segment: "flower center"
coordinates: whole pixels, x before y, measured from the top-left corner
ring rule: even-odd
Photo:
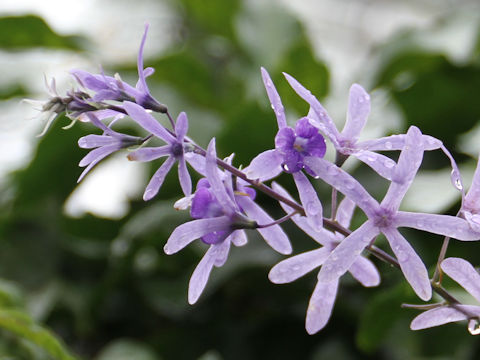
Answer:
[[[171,147],[171,152],[174,157],[179,157],[183,155],[183,144],[178,142],[175,142]]]
[[[382,208],[376,214],[374,221],[374,225],[380,228],[385,228],[391,226],[393,218],[394,212],[388,209]]]

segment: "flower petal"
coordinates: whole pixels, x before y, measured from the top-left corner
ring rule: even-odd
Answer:
[[[310,299],[307,311],[305,328],[306,327],[307,333],[311,335],[321,330],[327,324],[332,312],[337,292],[339,281],[335,280],[328,283],[319,282],[318,281]]]
[[[372,168],[373,170],[386,179],[391,180],[392,178],[392,173],[396,165],[395,161],[386,156],[369,151],[361,150],[363,151],[356,152],[351,154]]]
[[[460,240],[466,241],[479,240],[480,238],[480,233],[473,231],[466,220],[457,217],[446,215],[431,214],[421,213],[417,213],[398,211],[393,220],[396,227],[408,227],[454,238]]]
[[[109,145],[118,144],[118,139],[114,138],[115,137],[100,135],[91,134],[82,137],[78,140],[78,144],[80,148],[90,149]]]
[[[166,176],[172,167],[175,161],[174,157],[169,156],[165,161],[160,167],[154,174],[151,179],[145,190],[143,197],[144,200],[147,201],[153,198],[159,192],[160,188],[164,181]]]
[[[178,159],[178,170],[179,180],[182,190],[186,196],[190,195],[192,192],[192,182],[189,173],[187,169],[185,160],[183,156]]]
[[[173,231],[164,247],[164,252],[168,255],[174,254],[182,249],[193,241],[209,233],[216,231],[225,231],[230,229],[231,224],[231,220],[225,216],[194,220],[180,225]]]
[[[308,220],[313,229],[318,231],[322,228],[323,224],[323,209],[317,194],[315,190],[308,179],[301,171],[292,174],[299,193],[300,198]]]
[[[279,130],[287,126],[284,108],[279,95],[267,71],[262,66],[261,72],[264,85],[266,89],[267,93],[269,99],[276,116]]]
[[[128,159],[132,161],[148,162],[156,159],[170,155],[170,145],[165,145],[160,147],[149,147],[141,148],[128,154]]]
[[[148,24],[145,24],[145,28],[144,33],[142,37],[141,43],[138,54],[137,63],[137,67],[139,79],[137,87],[141,92],[148,93],[148,87],[146,83],[145,76],[143,61],[144,46],[145,44],[149,26]]]
[[[204,176],[206,176],[205,164],[206,162],[204,157],[198,154],[191,152],[185,152],[184,155],[185,160],[192,166],[195,171]]]
[[[449,323],[467,319],[466,315],[452,307],[443,306],[437,308],[431,309],[422,313],[414,318],[410,325],[411,330],[419,330],[433,327]],[[478,309],[477,312],[480,312]]]
[[[344,128],[342,131],[342,137],[349,139],[353,143],[357,141],[362,130],[365,124],[370,111],[370,97],[366,91],[359,84],[353,84],[350,89],[347,118]]]
[[[281,155],[279,154],[277,150],[273,149],[274,150],[268,150],[259,154],[253,159],[248,167],[244,169],[244,172],[248,178],[253,180],[257,179],[260,181],[267,181],[279,175],[282,171],[281,165],[283,160]]]
[[[188,120],[187,116],[185,112],[181,112],[178,116],[175,125],[175,131],[178,141],[182,142],[185,136],[188,131]]]
[[[270,246],[275,250],[282,254],[287,255],[293,251],[288,237],[279,225],[273,225],[265,228],[258,228],[257,230],[268,244]],[[239,197],[237,201],[248,217],[260,224],[268,224],[274,221],[263,209],[247,196]]]
[[[387,137],[383,137],[378,139],[367,140],[357,144],[357,148],[365,150],[376,151],[382,151],[401,150],[405,147],[405,142],[406,134],[400,134],[398,135],[392,135]],[[442,145],[441,141],[431,136],[427,135],[422,135],[422,143],[425,150],[434,150],[439,149]]]
[[[268,276],[271,282],[278,284],[288,283],[296,280],[321,265],[326,259],[330,253],[330,248],[323,247],[318,249],[302,253],[284,260],[275,265],[270,271]]]
[[[339,224],[346,228],[350,228],[350,224],[356,205],[352,200],[347,197],[345,197],[340,203],[337,209],[337,214],[336,218]]]
[[[427,270],[424,264],[416,252],[403,236],[394,228],[385,228],[381,230],[385,235],[399,263],[401,269],[406,279],[410,284],[415,292],[422,300],[426,301],[430,299],[432,294],[432,290]]]
[[[248,241],[246,234],[244,230],[237,230],[232,233],[231,238],[232,243],[236,246],[239,247],[246,245]]]
[[[337,246],[324,263],[320,271],[318,278],[320,282],[328,282],[333,281],[341,277],[352,265],[361,254],[362,251],[368,246],[372,239],[380,233],[379,229],[373,225],[372,221],[367,221],[348,236]]]
[[[116,151],[119,150],[117,145],[109,145],[111,146],[106,146],[95,149],[89,152],[81,161],[79,166],[83,166],[88,165],[81,174],[76,182],[79,183],[86,176],[91,169],[103,159],[111,154]]]
[[[442,269],[448,276],[454,280],[459,284],[468,292],[480,302],[480,275],[471,264],[467,261],[461,258],[456,258],[452,257],[444,260],[441,264]]]
[[[368,193],[358,181],[342,169],[324,159],[313,157],[305,157],[304,162],[313,172],[316,176],[335,188],[356,203],[369,217],[373,217],[375,214],[375,210],[379,208],[379,206],[375,199],[368,194]]]
[[[362,256],[359,256],[351,266],[349,270],[352,276],[364,286],[367,287],[374,287],[380,285],[380,275],[377,269],[373,263],[369,260]]]

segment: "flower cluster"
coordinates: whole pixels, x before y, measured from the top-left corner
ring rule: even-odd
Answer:
[[[273,149],[260,153],[242,170],[232,165],[233,155],[225,159],[218,158],[214,138],[205,150],[188,137],[187,113],[181,112],[174,121],[167,108],[151,95],[145,79],[154,72],[152,68],[143,68],[143,52],[149,27],[145,27],[138,57],[138,83],[132,87],[116,75],[92,74],[82,70],[71,70],[79,88],[62,97],[56,93],[54,82],[49,86],[52,98],[42,106],[44,111],[54,115],[65,111],[74,120],[88,121],[102,131],[101,135],[93,134],[82,137],[77,143],[83,148],[92,149],[79,164],[87,167],[80,176],[79,181],[100,161],[115,152],[130,148],[128,160],[145,162],[165,158],[146,187],[143,198],[149,201],[156,196],[173,165],[178,162],[179,184],[185,196],[175,204],[177,209],[190,209],[191,221],[180,225],[172,232],[164,247],[165,254],[174,254],[196,240],[206,247],[206,252],[192,274],[188,289],[188,302],[195,304],[205,288],[212,269],[224,266],[231,246],[246,245],[248,230],[256,230],[272,249],[285,256],[292,253],[292,244],[280,224],[290,220],[320,247],[282,260],[270,270],[269,279],[274,283],[289,283],[319,267],[318,278],[309,303],[306,316],[306,329],[309,334],[316,333],[325,326],[330,318],[342,276],[348,272],[366,288],[380,285],[380,274],[369,254],[400,269],[405,279],[421,300],[430,301],[433,292],[443,298],[442,303],[407,306],[430,309],[414,318],[410,328],[416,330],[460,320],[469,320],[470,333],[479,333],[480,307],[460,303],[441,284],[443,271],[480,302],[480,276],[468,261],[458,258],[445,258],[446,245],[439,257],[436,271],[432,279],[423,261],[399,229],[410,228],[445,236],[445,240],[473,241],[480,240],[480,164],[477,169],[470,189],[465,195],[459,171],[454,159],[439,139],[421,133],[419,128],[411,126],[406,133],[363,141],[359,140],[371,109],[369,95],[359,84],[353,84],[350,90],[346,120],[343,130],[339,131],[325,109],[312,93],[290,75],[284,74],[291,87],[310,107],[307,114],[289,123],[279,94],[266,69],[261,68],[261,76],[278,125]],[[442,150],[451,162],[453,184],[462,194],[462,205],[457,216],[401,211],[400,206],[422,163],[424,151]],[[366,164],[390,185],[382,201],[375,199],[342,165],[350,155]],[[256,191],[261,191],[277,201],[287,214],[276,220],[256,202]],[[116,120],[127,116],[148,133],[144,138],[113,131]],[[325,218],[322,203],[314,187],[319,181],[332,188],[332,210],[329,218]],[[280,176],[292,176],[299,196],[292,196],[275,181],[267,183]],[[350,228],[353,214],[357,208],[365,214],[366,220],[358,227]],[[385,237],[391,251],[383,250],[375,243],[380,234]],[[154,117],[154,113],[165,114],[170,122],[170,127],[164,126]],[[337,157],[332,161],[324,158],[327,146],[333,146]],[[194,189],[189,171],[195,171],[201,178]],[[143,146],[153,138],[163,145],[149,147]],[[399,152],[398,161],[386,156],[391,150]],[[337,193],[343,194],[343,199],[337,204]]]

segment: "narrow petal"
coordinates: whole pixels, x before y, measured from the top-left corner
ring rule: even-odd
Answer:
[[[403,236],[394,228],[385,228],[381,230],[385,235],[398,261],[402,271],[406,279],[410,284],[415,292],[422,300],[427,301],[431,298],[432,291],[427,270],[424,264],[416,252]]]
[[[303,276],[314,269],[320,266],[326,259],[330,253],[330,249],[325,247],[299,254],[282,261],[275,265],[270,271],[268,276],[271,282],[278,284],[280,284],[292,282]]]
[[[178,116],[176,122],[175,127],[175,131],[178,141],[182,141],[188,131],[188,120],[187,116],[185,112],[181,112]]]
[[[460,240],[466,241],[479,240],[480,238],[480,233],[473,231],[466,220],[457,217],[445,215],[406,212],[400,211],[396,213],[393,221],[396,227],[408,227],[454,238]]]
[[[361,131],[365,124],[370,111],[370,97],[366,91],[359,84],[353,84],[350,89],[349,101],[347,113],[347,119],[343,130],[342,131],[342,136],[354,142],[358,140]]]
[[[144,69],[143,59],[144,47],[146,40],[147,35],[149,26],[148,24],[145,24],[145,28],[144,33],[142,37],[141,43],[138,54],[137,63],[137,67],[139,79],[139,85],[141,86],[138,86],[139,90],[143,92],[148,93],[148,87],[146,83]]]
[[[461,258],[455,258],[451,257],[444,260],[441,264],[441,268],[447,275],[458,283],[468,292],[480,302],[480,275],[471,264],[467,261]]]
[[[160,188],[164,181],[166,176],[172,167],[175,161],[174,157],[168,157],[166,160],[154,174],[151,179],[145,190],[143,197],[144,200],[147,201],[153,198],[159,192]]]
[[[210,247],[193,272],[189,282],[188,297],[188,302],[192,305],[197,302],[197,301],[204,289],[214,265],[216,255],[216,247],[220,246],[220,244],[213,244],[215,245],[210,245]]]
[[[339,133],[334,123],[326,111],[314,95],[290,75],[283,73],[289,83],[296,93],[308,103],[311,107],[315,116],[315,120],[322,125],[325,135],[332,141],[337,148],[338,145]],[[312,125],[316,126],[314,122]]]
[[[421,164],[423,157],[422,135],[419,129],[414,126],[411,126],[408,131],[405,142],[405,146],[401,152],[397,164],[393,170],[392,175],[392,182],[381,204],[386,207],[393,210],[397,210],[405,194],[413,181],[416,174]]]
[[[220,173],[216,163],[217,157],[215,147],[215,137],[210,142],[207,149],[206,160],[206,172],[207,178],[210,184],[212,192],[224,211],[229,214],[233,214],[237,209],[236,205],[232,198],[231,199],[226,190],[225,185],[220,177]]]
[[[369,195],[368,193],[358,181],[342,169],[324,159],[313,157],[306,157],[304,160],[305,165],[309,167],[314,172],[316,176],[335,188],[356,203],[369,217],[373,217],[379,206],[376,200]]]
[[[472,181],[471,187],[469,188],[468,192],[465,197],[464,208],[476,212],[480,209],[480,155],[479,158]]]
[[[323,209],[317,194],[315,190],[306,176],[301,172],[297,172],[293,174],[293,177],[299,193],[300,199],[305,210],[306,215],[309,222],[313,229],[318,231],[322,228],[323,224]]]
[[[380,285],[380,275],[377,269],[373,263],[369,260],[362,256],[359,256],[349,269],[349,271],[354,278],[361,283],[364,287],[374,287]]]
[[[198,154],[190,152],[185,152],[184,155],[185,160],[192,166],[195,171],[204,176],[206,176],[205,164],[206,162],[204,157]]]
[[[326,260],[321,269],[318,277],[319,281],[327,283],[335,280],[341,277],[352,265],[361,254],[362,251],[368,246],[372,239],[376,237],[379,233],[379,229],[373,225],[372,221],[367,221],[344,239],[335,249]]]
[[[357,148],[365,150],[376,151],[384,151],[401,150],[405,147],[405,142],[406,134],[400,134],[398,135],[393,135],[386,137],[364,141],[357,144]],[[439,149],[442,145],[441,141],[431,136],[427,135],[422,135],[422,143],[425,151],[427,151]]]
[[[117,144],[119,140],[115,138],[110,136],[98,135],[90,134],[92,135],[87,135],[82,137],[78,140],[78,144],[80,148],[90,149],[93,148],[109,145]]]
[[[307,311],[305,328],[306,327],[307,333],[311,335],[321,330],[327,324],[332,312],[338,288],[338,279],[328,283],[318,282],[310,299]]]
[[[125,110],[131,118],[146,130],[164,140],[165,142],[172,143],[175,139],[160,123],[141,106],[135,103],[127,101],[123,101],[123,106]]]
[[[274,150],[268,150],[259,154],[253,159],[248,167],[243,170],[249,179],[257,179],[260,181],[267,181],[274,178],[279,175],[282,171],[281,165],[283,160],[281,155],[279,154],[277,150],[273,149]]]
[[[386,179],[391,180],[392,178],[392,173],[396,165],[395,161],[386,156],[374,152],[368,151],[360,151],[352,154],[352,155],[372,168],[373,170]]]
[[[182,249],[193,241],[209,233],[216,231],[229,230],[230,228],[231,222],[229,218],[225,216],[194,220],[180,225],[172,232],[164,248],[164,252],[168,255],[174,254]]]
[[[266,242],[270,246],[275,250],[282,254],[287,255],[293,251],[288,237],[279,225],[272,225],[272,226],[257,229]],[[274,220],[252,200],[248,197],[239,197],[238,202],[242,209],[244,210],[248,217],[254,220],[259,224],[268,224],[273,222]]]
[[[165,145],[160,147],[149,147],[141,148],[128,154],[128,159],[132,161],[148,162],[156,159],[170,155],[170,145]]]
[[[99,91],[104,89],[108,89],[108,86],[104,80],[97,75],[94,75],[86,71],[78,69],[74,69],[70,71],[70,72],[79,83],[84,87],[90,90],[95,91]]]
[[[248,241],[246,234],[244,230],[237,230],[232,233],[231,238],[232,243],[236,246],[239,247],[246,245]]]
[[[287,126],[284,108],[279,95],[267,71],[262,67],[261,72],[264,85],[266,89],[267,93],[269,99],[276,116],[279,129],[283,128]]]
[[[192,182],[189,173],[187,169],[185,160],[183,156],[178,159],[178,170],[179,180],[183,193],[187,196],[191,194],[192,192]]]
[[[76,182],[79,183],[87,175],[90,170],[102,160],[111,154],[119,148],[114,145],[111,146],[107,146],[99,148],[93,150],[82,159],[79,166],[83,166],[88,165],[81,174]]]
[[[214,264],[215,267],[221,267],[225,264],[228,257],[229,252],[231,243],[231,234],[230,236],[226,238],[223,242],[216,244],[215,250],[216,254]]]
[[[350,223],[356,206],[354,202],[346,196],[340,203],[337,209],[337,217],[336,217],[339,224],[348,229],[350,227]]]
[[[429,328],[467,319],[466,315],[452,307],[443,306],[437,308],[431,309],[422,313],[414,318],[410,325],[411,330],[419,330]]]

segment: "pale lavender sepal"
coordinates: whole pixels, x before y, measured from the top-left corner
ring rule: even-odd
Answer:
[[[178,115],[175,126],[175,131],[178,141],[182,141],[188,131],[188,120],[187,116],[185,112],[182,112]]]
[[[467,261],[461,258],[456,258],[452,257],[444,260],[441,264],[441,268],[448,276],[454,280],[459,284],[468,292],[480,302],[480,275],[471,264]]]
[[[220,246],[223,242],[222,243],[210,245],[209,249],[207,251],[196,267],[191,277],[189,282],[188,295],[188,302],[192,305],[196,303],[203,291],[208,281],[208,279],[213,268],[215,259],[215,253],[216,247]]]
[[[353,84],[350,89],[346,123],[342,132],[342,136],[354,142],[358,140],[361,131],[365,124],[370,111],[370,97],[366,91],[359,84]]]
[[[372,221],[368,220],[343,240],[333,251],[322,266],[318,277],[319,281],[327,283],[335,280],[341,277],[352,265],[361,254],[362,251],[368,246],[372,239],[380,233],[379,229],[373,225]]]
[[[405,145],[405,134],[401,134],[397,135],[392,135],[387,137],[383,137],[378,139],[367,140],[357,144],[357,148],[366,150],[375,151],[391,151],[402,150]],[[442,145],[441,141],[431,136],[427,135],[422,135],[422,142],[424,150],[428,151],[440,149]]]
[[[205,158],[202,156],[198,154],[191,152],[185,152],[184,155],[185,160],[192,166],[195,171],[204,176],[206,176],[205,163]]]
[[[222,208],[224,212],[228,213],[233,214],[238,207],[227,193],[224,183],[220,177],[220,173],[216,163],[217,159],[215,145],[215,138],[212,138],[209,144],[207,149],[206,160],[206,175],[211,187],[211,190]]]
[[[427,301],[431,298],[432,292],[428,272],[423,262],[409,243],[395,228],[386,228],[382,230],[385,235],[397,259],[401,269],[405,277],[415,292],[422,300]]]
[[[81,174],[76,182],[78,183],[82,180],[95,165],[118,149],[118,145],[109,145],[111,146],[106,146],[95,149],[89,152],[80,162],[79,166],[83,166],[88,165]]]
[[[222,267],[226,262],[228,258],[230,248],[231,244],[231,235],[224,240],[224,241],[217,244],[215,245],[221,245],[216,248],[216,254],[214,262],[214,266],[217,267]]]
[[[338,140],[340,135],[335,125],[330,117],[326,111],[315,96],[295,79],[287,73],[283,73],[289,83],[296,93],[308,103],[311,107],[315,115],[314,119],[309,119],[314,127],[318,123],[322,124],[322,127],[325,135],[334,143],[335,147],[339,147]],[[310,120],[315,120],[313,122]]]
[[[323,209],[317,194],[315,190],[310,182],[306,176],[300,171],[292,174],[300,197],[301,202],[306,213],[307,219],[314,230],[318,231],[322,229],[323,223]]]
[[[182,155],[178,160],[178,172],[179,180],[183,193],[187,196],[191,195],[192,191],[192,183],[191,178],[187,169],[185,158]]]
[[[127,101],[123,101],[123,106],[125,110],[131,118],[146,130],[162,139],[163,140],[168,143],[174,143],[175,139],[160,123],[141,106],[135,103]]]
[[[288,237],[279,225],[272,225],[272,226],[257,229],[268,245],[281,254],[288,255],[293,251]],[[268,224],[274,221],[266,212],[247,196],[242,196],[237,199],[238,203],[245,212],[249,218],[254,219],[259,224]]]
[[[472,230],[467,221],[458,217],[444,215],[421,213],[415,213],[398,211],[393,220],[395,227],[408,227],[450,237],[453,238],[464,241],[480,240],[480,233]]]
[[[246,245],[248,241],[248,239],[244,230],[237,230],[232,233],[231,238],[232,243],[236,246],[239,247]]]
[[[381,280],[380,275],[377,269],[373,263],[369,260],[362,256],[359,256],[351,266],[348,271],[350,272],[352,276],[364,286],[367,287],[374,287],[379,285]]]
[[[273,149],[262,152],[253,159],[248,167],[244,169],[244,172],[249,179],[263,181],[267,181],[274,178],[279,175],[282,171],[281,165],[283,160],[282,156],[279,154],[277,150]]]
[[[267,71],[262,66],[261,72],[264,85],[269,99],[276,116],[279,130],[287,126],[284,108],[279,95]]]
[[[117,138],[109,136],[91,134],[82,137],[78,140],[78,144],[80,148],[89,149],[110,145],[116,144],[120,141]]]
[[[304,160],[304,164],[310,168],[316,176],[335,188],[353,201],[370,217],[375,217],[375,211],[379,206],[376,200],[372,198],[359,182],[349,174],[340,168],[326,160],[316,157],[306,157]]]
[[[465,197],[463,208],[472,212],[480,212],[480,155],[478,160],[477,165],[472,181],[472,183]]]
[[[454,308],[450,307],[444,306],[428,310],[420,314],[413,319],[410,325],[411,330],[420,330],[433,327],[438,326],[457,321],[466,320],[467,316]],[[474,308],[471,305],[470,308]],[[478,309],[477,312],[480,312]]]
[[[278,284],[288,283],[296,280],[319,266],[323,263],[330,253],[330,249],[323,247],[318,249],[302,253],[284,260],[275,265],[270,271],[268,276],[271,282]]]
[[[139,149],[128,154],[128,159],[134,161],[144,162],[148,162],[162,157],[169,156],[171,147],[169,145],[165,145],[160,147],[147,147]]]
[[[137,63],[137,69],[139,78],[137,86],[137,89],[144,93],[148,93],[148,88],[145,77],[151,74],[146,73],[143,67],[143,60],[144,46],[146,41],[149,25],[145,23],[145,29],[142,38],[138,54]]]
[[[392,173],[396,165],[395,161],[384,155],[369,151],[363,150],[350,154],[355,157],[369,166],[376,172],[381,176],[388,180],[392,180]]]
[[[316,286],[313,292],[308,305],[305,325],[307,333],[311,335],[321,330],[327,324],[332,312],[337,292],[339,280],[335,280],[328,283],[317,282]]]
[[[172,232],[164,248],[164,252],[168,255],[174,254],[182,249],[193,241],[200,238],[205,235],[212,232],[217,231],[229,230],[231,225],[231,220],[226,216],[221,216],[219,217],[194,220],[180,225]]]
[[[397,164],[394,168],[392,174],[392,181],[388,190],[381,204],[386,208],[397,211],[403,198],[411,184],[421,164],[423,157],[423,147],[421,139],[422,134],[419,129],[414,126],[411,126],[408,131],[405,141],[405,145],[400,154]]]
[[[336,218],[339,224],[348,229],[350,226],[350,224],[356,205],[352,200],[347,197],[345,197],[340,203],[337,209],[337,214]]]
[[[165,161],[155,173],[152,177],[145,190],[143,198],[146,202],[156,196],[165,179],[166,176],[172,167],[175,161],[174,157],[168,157]]]
[[[472,213],[469,211],[465,210],[466,204],[466,203],[463,204],[464,209],[462,211],[465,219],[468,223],[472,230],[479,233],[480,235],[480,214],[476,213]]]

